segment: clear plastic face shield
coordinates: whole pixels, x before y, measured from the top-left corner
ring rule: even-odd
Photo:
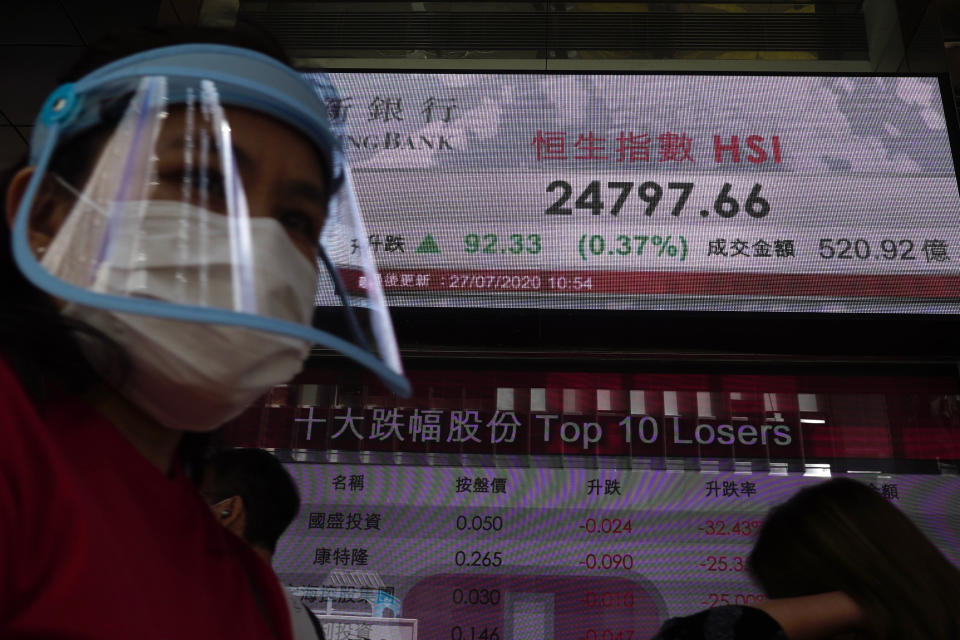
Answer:
[[[276,61],[249,51],[215,45],[188,45],[154,50],[113,63],[52,94],[39,118],[31,151],[31,164],[36,167],[16,216],[13,251],[21,269],[38,287],[67,302],[135,314],[267,331],[334,349],[374,371],[393,392],[409,394],[390,320],[347,167],[337,141],[326,122],[324,104],[296,73]],[[344,318],[338,329],[314,324],[316,301],[340,308]]]

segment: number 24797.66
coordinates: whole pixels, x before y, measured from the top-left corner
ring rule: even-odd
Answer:
[[[547,193],[560,192],[557,200],[543,211],[547,215],[573,215],[573,209],[588,210],[594,215],[600,215],[606,210],[611,216],[618,216],[629,201],[636,183],[613,181],[605,183],[613,203],[608,208],[603,196],[600,180],[590,181],[574,202],[574,207],[565,206],[575,191],[569,182],[562,180],[553,180],[546,188]],[[762,184],[756,183],[742,202],[731,194],[732,183],[724,183],[716,197],[710,196],[713,202],[699,210],[700,216],[706,218],[713,213],[723,218],[732,218],[742,211],[754,218],[759,219],[769,215],[771,208],[769,201],[761,196]],[[664,196],[664,188],[659,182],[647,181],[636,185],[636,196],[646,205],[642,214],[652,216]],[[679,192],[670,214],[679,217],[695,188],[695,182],[667,182],[667,188]]]

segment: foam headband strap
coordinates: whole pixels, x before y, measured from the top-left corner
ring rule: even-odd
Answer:
[[[99,123],[96,111],[83,108],[87,101],[94,100],[131,81],[150,75],[211,80],[216,83],[223,103],[265,113],[302,132],[312,141],[323,157],[328,182],[335,190],[343,181],[343,165],[341,144],[331,132],[326,116],[326,107],[310,85],[289,67],[263,54],[238,47],[207,44],[188,44],[153,49],[118,60],[96,70],[76,82],[59,86],[48,98],[38,116],[31,145],[30,164],[38,164],[40,150],[44,148],[54,123],[59,123],[63,136],[73,136]],[[173,90],[169,99],[175,103],[184,99]]]

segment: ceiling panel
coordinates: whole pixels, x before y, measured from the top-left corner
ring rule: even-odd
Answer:
[[[638,58],[651,56],[644,52],[715,51],[815,51],[820,58],[868,57],[863,15],[855,12],[844,13],[735,11],[696,12],[640,10],[547,12],[541,11],[466,11],[462,5],[455,11],[367,11],[365,3],[336,11],[325,5],[305,3],[282,3],[261,8],[260,4],[243,4],[241,17],[265,28],[288,49],[320,55],[329,50],[506,50],[562,51],[581,50],[634,51]],[[619,10],[631,3],[614,3]],[[425,5],[448,3],[418,3]]]
[[[3,48],[3,56],[0,60],[0,108],[14,125],[23,126],[32,125],[40,106],[47,95],[56,87],[58,78],[66,72],[83,51],[83,47],[9,45]]]
[[[0,170],[6,169],[22,158],[27,150],[27,145],[15,128],[11,126],[0,126]]]
[[[33,0],[29,1],[6,2],[0,10],[0,44],[47,45],[69,45],[78,46],[83,44],[77,30],[73,27],[67,14],[56,0]]]

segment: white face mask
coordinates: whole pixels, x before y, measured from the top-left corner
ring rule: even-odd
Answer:
[[[167,428],[194,431],[211,430],[237,415],[271,387],[286,382],[300,371],[312,345],[299,339],[250,329],[137,315],[69,303],[62,313],[99,329],[126,350],[132,367],[123,383],[112,381],[125,396]],[[229,303],[217,304],[218,298],[232,295],[227,217],[177,202],[150,201],[125,204],[138,215],[136,260],[124,268],[102,263],[91,276],[94,290],[105,293],[211,306],[229,307]],[[250,218],[257,307],[260,314],[308,324],[317,283],[317,270],[295,247],[280,224],[272,218]],[[80,229],[73,233],[59,233],[41,261],[51,273],[68,281],[76,279],[84,264],[90,265],[90,256],[78,255],[76,241],[86,235]],[[202,263],[174,249],[203,226],[205,246]],[[86,349],[95,367],[99,355]],[[62,237],[74,247],[57,246]],[[68,218],[64,225],[86,223]]]

